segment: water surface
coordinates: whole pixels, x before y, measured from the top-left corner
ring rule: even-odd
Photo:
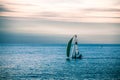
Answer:
[[[83,55],[83,59],[79,60],[73,60],[67,61],[66,58],[66,45],[39,45],[21,44],[1,44],[0,47],[0,80],[116,80],[120,79],[120,46],[118,45],[79,45],[79,50],[82,55]]]

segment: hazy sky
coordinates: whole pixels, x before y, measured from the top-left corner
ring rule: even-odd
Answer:
[[[28,42],[33,43],[31,42],[44,43],[65,43],[73,36],[71,35],[77,34],[79,39],[79,43],[113,43],[120,44],[120,0],[0,0],[1,1],[0,8],[0,17],[1,15],[0,22],[0,34],[1,38],[0,42]]]

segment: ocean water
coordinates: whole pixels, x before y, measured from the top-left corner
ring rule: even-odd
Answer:
[[[81,60],[77,59],[75,61],[75,59],[67,61],[66,58],[66,45],[43,45],[19,44],[0,44],[0,80],[120,80],[120,45],[79,45],[79,50],[83,57]]]

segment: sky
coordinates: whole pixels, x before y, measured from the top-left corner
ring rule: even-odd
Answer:
[[[77,34],[79,43],[83,44],[86,43],[92,43],[113,44],[120,44],[120,0],[0,0],[1,4],[0,5],[0,34],[1,38],[0,42],[3,43],[35,43],[46,44],[63,43],[67,43],[70,38],[75,34]]]

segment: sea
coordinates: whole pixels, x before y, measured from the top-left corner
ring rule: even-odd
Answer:
[[[15,44],[1,43],[0,46],[0,80],[120,80],[120,45],[112,44],[79,44],[79,51],[81,55],[82,53],[82,59],[73,59],[67,60],[66,57],[66,44],[51,44],[47,45],[35,44]]]

